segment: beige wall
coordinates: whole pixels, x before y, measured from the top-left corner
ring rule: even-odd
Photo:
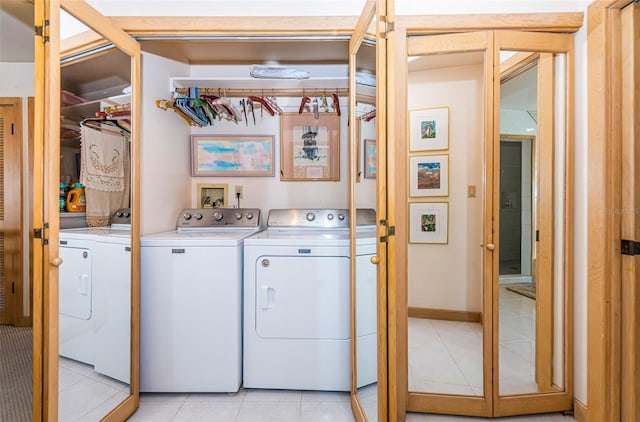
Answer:
[[[416,109],[448,106],[450,110],[449,119],[449,151],[434,151],[435,154],[449,153],[449,196],[445,198],[411,198],[410,202],[449,202],[448,244],[409,244],[408,292],[409,306],[464,311],[481,311],[481,264],[482,222],[483,148],[481,143],[483,138],[483,103],[484,93],[482,64],[412,72],[409,74],[408,105],[409,110]],[[477,193],[476,198],[467,198],[467,185],[476,185]],[[412,157],[423,153],[411,153]]]

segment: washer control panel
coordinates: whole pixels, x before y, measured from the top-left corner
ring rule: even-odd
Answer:
[[[131,225],[131,212],[130,208],[122,208],[117,210],[111,215],[110,220],[111,225]]]
[[[269,213],[267,226],[271,228],[306,228],[329,229],[349,229],[349,209],[272,209]],[[358,225],[364,224],[365,220],[367,225],[371,224],[375,225],[375,211],[371,209],[356,209],[356,220]]]
[[[177,229],[201,229],[227,227],[228,228],[256,228],[260,227],[260,209],[252,208],[198,208],[194,209],[184,209],[179,215],[176,226]]]

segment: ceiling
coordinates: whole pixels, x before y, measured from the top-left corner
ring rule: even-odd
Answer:
[[[141,40],[143,51],[161,55],[179,61],[192,64],[240,64],[277,63],[283,65],[293,65],[306,63],[325,64],[347,63],[348,59],[348,40],[332,40],[312,41],[227,39],[223,40],[192,40]],[[0,0],[0,62],[34,62],[33,4],[28,0]],[[120,88],[128,83],[129,64],[127,55],[109,53],[63,68],[64,88],[90,97],[102,89],[100,85],[112,85]],[[503,85],[502,97],[504,106],[515,109],[533,110],[537,109],[535,93],[534,71],[526,73]],[[410,61],[409,70],[414,71],[482,63],[483,57],[481,53],[459,54],[421,57]],[[363,54],[358,54],[358,70],[375,73],[375,49],[363,48]]]
[[[257,40],[228,38],[223,40],[171,40],[159,41],[151,40],[141,40],[142,50],[179,61],[191,64],[235,64],[278,63],[284,65],[306,63],[327,64],[346,63],[348,59],[348,40],[335,40],[309,41],[305,42],[284,40]]]
[[[116,49],[111,49],[101,54],[94,54],[89,58],[61,68],[61,88],[89,101],[121,95],[124,88],[130,85],[131,69],[130,57]]]

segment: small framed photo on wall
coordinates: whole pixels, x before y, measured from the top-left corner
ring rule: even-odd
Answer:
[[[409,203],[409,225],[410,229],[409,238],[409,243],[423,243],[448,244],[448,203]]]
[[[409,114],[410,124],[410,152],[418,151],[445,150],[449,148],[449,107],[442,107],[440,108],[435,108],[411,110]]]
[[[376,179],[376,167],[377,163],[376,150],[376,140],[372,139],[364,139],[364,178],[369,179]]]
[[[409,169],[410,173],[409,178],[410,184],[409,197],[416,197],[435,196],[444,197],[448,196],[448,177],[449,173],[448,164],[448,155],[436,155],[414,156],[410,157]]]

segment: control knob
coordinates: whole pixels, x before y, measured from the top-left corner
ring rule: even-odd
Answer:
[[[312,213],[310,212],[306,214],[306,220],[310,222],[315,220],[315,215]]]
[[[200,213],[196,213],[195,215],[194,213],[194,218],[197,220],[201,220],[203,217],[204,216]]]
[[[338,217],[339,220],[341,221],[345,219],[345,216],[343,214],[339,214]]]
[[[192,216],[191,215],[190,213],[185,213],[184,212],[183,217],[186,220],[190,220]]]
[[[246,218],[249,220],[253,219],[253,214],[249,212],[249,213],[246,214]]]
[[[219,221],[221,221],[223,218],[223,214],[220,212],[215,212],[213,215],[214,220]]]
[[[130,213],[126,211],[123,213],[122,212],[122,216],[126,218],[128,218],[130,215]]]
[[[123,216],[123,212],[121,211],[117,211],[115,215],[119,218]]]
[[[330,222],[331,221],[334,219],[334,215],[331,213],[330,212],[327,216],[327,218]]]
[[[236,220],[240,220],[242,217],[242,213],[238,212],[234,214],[236,215],[235,216]]]

